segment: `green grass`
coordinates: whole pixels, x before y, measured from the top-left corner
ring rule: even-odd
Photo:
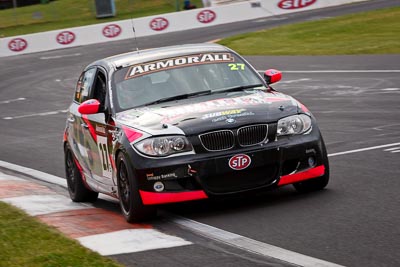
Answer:
[[[176,12],[176,0],[115,0],[117,16],[112,18],[96,19],[95,11],[94,0],[56,0],[46,4],[41,4],[23,7],[15,9],[0,10],[0,37],[5,37],[46,31],[106,22],[154,15],[172,12]],[[202,0],[192,0],[191,2],[199,7],[202,7]],[[181,10],[183,5],[183,0],[179,0]]]
[[[310,22],[300,23],[236,36],[221,40],[219,43],[227,46],[245,55],[336,55],[341,54],[345,55],[352,54],[400,54],[400,7],[395,8],[384,9],[368,12],[349,15],[328,19]]]
[[[95,267],[104,266],[114,267],[121,266],[110,259],[101,256],[83,247],[76,241],[65,237],[56,230],[41,223],[34,218],[27,215],[18,209],[0,201],[0,266],[15,267],[27,266],[31,267],[64,266],[78,266],[82,267],[91,266]]]

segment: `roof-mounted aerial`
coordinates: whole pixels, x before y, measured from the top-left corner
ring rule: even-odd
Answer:
[[[136,33],[134,25],[133,18],[131,18],[132,27],[134,38],[135,45],[136,47],[136,52],[139,54],[140,53],[139,50],[137,39]]]

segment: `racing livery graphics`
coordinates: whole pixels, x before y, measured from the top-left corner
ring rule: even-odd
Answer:
[[[171,68],[176,68],[180,66],[184,66],[200,64],[206,64],[212,62],[232,62],[232,59],[229,53],[221,54],[213,53],[215,54],[207,54],[192,56],[185,56],[172,59],[160,60],[155,62],[143,64],[136,65],[131,67],[128,72],[126,78],[127,79],[136,77],[140,75],[147,74],[154,72],[160,71]]]
[[[263,77],[242,57],[228,48],[214,44],[196,44],[152,49],[119,55],[97,61],[86,67],[78,80],[73,101],[69,109],[64,136],[65,167],[69,193],[73,201],[96,201],[99,192],[119,199],[122,212],[128,222],[145,220],[155,216],[158,205],[163,204],[239,194],[293,184],[296,190],[305,192],[323,189],[329,182],[329,166],[326,149],[315,119],[308,109],[294,98],[274,90],[270,85],[281,80],[281,72],[272,69],[265,72]]]

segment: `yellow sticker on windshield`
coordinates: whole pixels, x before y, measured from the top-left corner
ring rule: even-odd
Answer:
[[[245,68],[245,64],[241,63],[232,63],[227,65],[231,68],[229,69],[233,71],[244,70]]]

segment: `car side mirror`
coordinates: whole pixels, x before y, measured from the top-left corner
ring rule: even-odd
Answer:
[[[281,80],[282,76],[282,72],[275,69],[269,69],[264,72],[264,78],[266,82],[268,85],[271,84],[275,83]]]
[[[80,104],[78,108],[78,112],[82,114],[87,115],[99,113],[100,109],[100,103],[98,100],[94,99],[89,99]]]

